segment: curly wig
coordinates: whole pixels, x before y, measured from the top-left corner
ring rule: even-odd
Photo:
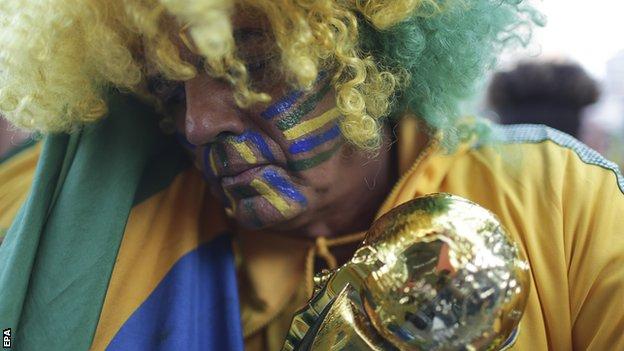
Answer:
[[[20,128],[43,132],[72,131],[101,118],[107,113],[106,98],[109,88],[114,88],[144,97],[150,96],[145,87],[148,72],[156,71],[167,80],[186,81],[197,74],[197,67],[182,59],[172,36],[176,29],[185,28],[198,54],[202,56],[209,73],[229,82],[233,88],[235,101],[242,108],[271,99],[267,94],[253,89],[245,64],[238,56],[230,17],[237,8],[252,8],[265,17],[276,43],[283,72],[294,89],[310,89],[321,70],[331,72],[331,83],[336,92],[336,104],[342,114],[340,125],[344,136],[355,145],[366,148],[379,146],[381,120],[407,109],[424,120],[435,130],[451,130],[457,123],[460,101],[471,95],[475,83],[493,63],[499,51],[513,39],[523,39],[517,31],[540,21],[535,12],[518,0],[160,0],[47,0],[43,1],[5,0],[0,7],[0,113]]]

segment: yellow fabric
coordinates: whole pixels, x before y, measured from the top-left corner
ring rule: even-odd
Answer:
[[[175,262],[202,243],[207,242],[226,229],[222,208],[217,207],[217,202],[205,197],[205,184],[199,173],[194,170],[189,170],[177,176],[170,186],[134,207],[130,214],[116,263],[114,267],[91,349],[96,350],[104,350],[121,327],[141,303],[147,299]],[[127,282],[133,282],[133,289],[128,289]],[[210,217],[211,221],[199,221],[206,217]],[[211,231],[203,228],[209,224]]]
[[[39,143],[14,156],[0,165],[0,230],[9,228],[18,211],[26,198],[34,177],[34,173],[41,150],[41,144]]]
[[[450,155],[445,155],[434,147],[419,155],[411,143],[404,138],[400,140],[399,164],[403,175],[381,208],[379,214],[415,197],[438,191],[453,193],[472,200],[495,212],[526,253],[532,267],[532,288],[517,340],[511,350],[624,350],[624,218],[624,197],[611,170],[584,163],[574,151],[558,146],[550,141],[476,149],[465,147]],[[363,233],[319,242],[283,238],[267,233],[247,233],[239,231],[236,240],[241,261],[239,277],[242,315],[247,350],[277,350],[281,345],[292,315],[309,297],[315,257],[331,266],[337,261],[332,254],[338,249],[354,247],[362,237]],[[126,235],[140,236],[142,240],[124,240],[120,249],[139,253],[115,265],[113,281],[121,282],[136,279],[147,279],[157,283],[166,272],[157,271],[168,264],[154,264],[155,260],[174,261],[200,242],[206,241],[225,228],[235,228],[225,221],[222,209],[204,195],[204,184],[197,172],[189,171],[178,176],[172,185],[134,208],[129,218]],[[26,196],[31,183],[40,149],[36,146],[3,163],[0,170],[0,226],[9,226]],[[124,306],[145,300],[145,291],[117,293],[123,286],[110,286],[92,349],[102,349],[130,312]],[[161,255],[163,245],[175,245],[174,256]],[[140,249],[126,247],[131,242],[143,242]],[[211,223],[210,228],[203,228],[201,223]]]
[[[468,198],[495,212],[527,255],[531,265],[532,285],[525,314],[520,324],[518,339],[510,350],[624,350],[624,196],[618,187],[614,173],[601,167],[584,163],[575,152],[549,141],[531,144],[512,144],[491,148],[472,149],[465,146],[448,156],[433,147],[422,154],[414,165],[415,150],[404,138],[400,143],[399,165],[414,164],[404,174],[379,211],[379,215],[408,200],[433,192],[448,192]],[[246,284],[241,284],[241,302],[246,351],[277,350],[281,346],[293,312],[304,305],[308,297],[311,275],[306,269],[305,261],[310,255],[319,257],[317,243],[300,241],[296,246],[283,244],[286,239],[275,238],[245,243],[246,250],[241,250],[244,269],[249,270]],[[265,304],[251,305],[249,295]],[[240,240],[244,242],[252,240],[241,234]],[[255,266],[259,259],[264,263],[261,267]]]

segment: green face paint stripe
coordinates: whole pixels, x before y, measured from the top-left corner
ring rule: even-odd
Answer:
[[[245,201],[243,206],[245,210],[249,212],[251,216],[251,221],[254,226],[258,228],[263,226],[262,222],[259,218],[256,211],[251,202],[247,201]]]
[[[309,169],[314,167],[326,161],[334,155],[339,149],[342,143],[338,143],[330,149],[310,158],[300,160],[290,161],[288,163],[288,169],[294,171],[301,171]]]
[[[247,187],[236,187],[231,190],[231,192],[235,197],[240,198],[247,198],[252,197],[258,195],[256,191],[251,189]]]
[[[279,129],[283,131],[287,130],[291,128],[300,122],[301,118],[312,111],[317,106],[319,102],[329,91],[331,87],[330,84],[326,84],[321,90],[314,94],[301,104],[294,112],[282,119],[276,122],[276,124]]]
[[[215,148],[216,151],[222,166],[225,168],[227,168],[229,164],[228,160],[227,155],[224,148],[221,144],[217,144],[216,143]]]

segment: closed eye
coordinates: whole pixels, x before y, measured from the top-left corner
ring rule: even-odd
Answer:
[[[148,90],[166,107],[185,103],[185,89],[184,82],[167,80],[162,77],[161,75],[149,78],[148,83]]]

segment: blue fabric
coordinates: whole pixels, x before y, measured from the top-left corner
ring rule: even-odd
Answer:
[[[199,247],[181,258],[171,269],[148,298],[132,315],[121,328],[106,349],[126,351],[141,350],[155,351],[160,350],[209,351],[243,351],[243,341],[235,269],[230,236],[223,235]]]

